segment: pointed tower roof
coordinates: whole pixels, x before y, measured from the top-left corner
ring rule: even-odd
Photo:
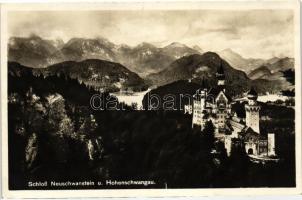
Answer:
[[[202,77],[201,88],[207,88],[207,83],[205,79],[203,78]]]
[[[223,70],[222,60],[220,64],[220,65],[217,70],[216,76],[218,80],[224,80],[225,79],[224,68]]]
[[[257,95],[259,94],[255,91],[254,87],[251,87],[250,92],[249,90],[248,95],[258,96]]]
[[[224,75],[224,69],[223,68],[222,63],[221,61],[219,68],[217,70],[217,74]]]
[[[254,88],[253,89],[253,86],[247,94],[247,98],[253,100],[257,100],[258,96],[258,95]]]

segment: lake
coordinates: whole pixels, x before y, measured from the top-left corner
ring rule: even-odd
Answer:
[[[123,102],[127,105],[131,106],[133,104],[131,103],[136,103],[138,108],[138,110],[142,110],[143,107],[142,102],[143,99],[145,94],[146,94],[152,89],[148,89],[148,90],[140,92],[136,92],[129,94],[130,93],[121,92],[117,92],[111,93],[109,94],[116,96],[119,102]]]

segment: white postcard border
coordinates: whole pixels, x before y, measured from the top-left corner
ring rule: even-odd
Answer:
[[[226,1],[219,2],[217,1],[208,2],[202,1],[200,2],[170,2],[166,3],[160,2],[141,2],[135,3],[131,2],[99,3],[80,3],[74,4],[68,3],[60,4],[56,3],[46,4],[5,4],[1,5],[1,100],[1,107],[2,159],[2,189],[4,197],[9,198],[35,198],[88,197],[162,197],[185,196],[225,196],[231,195],[235,196],[272,195],[287,195],[302,194],[301,186],[302,182],[301,169],[301,141],[301,74],[300,64],[301,60],[300,47],[300,6],[299,1]],[[295,78],[296,82],[295,87],[296,94],[295,107],[296,119],[295,117],[296,155],[296,188],[243,188],[221,189],[120,189],[68,190],[8,190],[8,167],[7,112],[7,12],[12,11],[49,10],[124,10],[122,9],[133,10],[147,9],[158,10],[163,9],[167,10],[184,9],[217,9],[234,10],[238,9],[242,10],[251,9],[294,9],[295,39]]]

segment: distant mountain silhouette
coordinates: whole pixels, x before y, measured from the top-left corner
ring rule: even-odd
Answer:
[[[276,57],[274,57],[272,58],[267,60],[266,63],[272,64],[278,61],[280,58]]]
[[[260,79],[275,80],[284,80],[284,71],[290,70],[294,72],[294,59],[286,57],[284,58],[276,58],[276,57],[272,59],[271,58],[269,62],[252,71],[248,74],[248,77],[252,79],[257,79],[262,78]]]
[[[277,60],[276,61],[271,63],[268,67],[271,71],[272,73],[280,71],[284,71],[289,69],[293,69],[293,71],[295,67],[294,66],[294,59],[292,58],[284,57],[286,58],[281,58]]]
[[[264,66],[259,66],[261,67],[257,68],[249,73],[248,76],[251,79],[260,79],[258,78],[266,79],[272,75],[272,74],[268,67],[263,65]]]
[[[180,80],[186,80],[190,79],[196,82],[203,80],[207,81],[210,85],[214,85],[216,82],[215,74],[218,66],[222,64],[225,69],[227,86],[228,85],[235,95],[247,89],[252,84],[258,85],[260,91],[265,91],[265,86],[268,86],[266,90],[274,92],[280,89],[291,87],[292,77],[287,77],[283,72],[287,70],[294,70],[294,59],[290,58],[279,58],[275,57],[268,60],[258,59],[247,59],[230,49],[226,49],[218,53],[208,52],[201,54],[202,51],[200,47],[196,45],[192,48],[177,42],[172,43],[162,48],[159,48],[149,43],[142,43],[134,47],[129,46],[125,44],[117,45],[102,37],[92,39],[82,38],[72,38],[66,43],[59,39],[55,40],[47,40],[35,35],[26,38],[14,37],[10,38],[8,46],[8,59],[33,68],[39,68],[40,72],[44,74],[51,73],[60,73],[77,78],[86,84],[97,89],[124,90],[139,90],[146,87],[145,81],[138,77],[138,75],[151,81],[155,86],[159,86],[171,83]],[[110,74],[111,66],[118,66],[121,70],[116,70],[114,74]],[[260,79],[265,84],[262,86],[255,82]],[[128,71],[129,76],[124,74],[127,69]],[[40,70],[49,66],[49,69]]]
[[[174,42],[169,45],[168,45],[163,48],[162,49],[163,54],[169,55],[169,56],[174,58],[176,59],[180,58],[184,56],[195,54],[197,54],[201,53],[200,51],[193,48],[191,48],[183,44],[176,42]]]
[[[229,64],[219,57],[219,55],[213,52],[207,52],[202,55],[197,54],[183,57],[175,61],[168,67],[164,70],[156,74],[151,74],[148,78],[156,85],[164,85],[179,80],[187,80],[191,79],[196,82],[204,80],[210,85],[215,85],[217,80],[215,75],[218,68],[222,65],[224,69],[226,76],[226,84],[235,89],[237,88],[241,91],[248,88],[249,84],[249,80],[245,73],[241,71],[232,68]]]
[[[248,75],[249,78],[254,80],[257,79],[262,79],[272,81],[278,81],[278,83],[283,85],[283,88],[287,90],[289,89],[290,90],[294,89],[294,75],[295,71],[294,66],[294,59],[286,57],[284,58],[277,58],[275,57],[271,59],[266,64],[259,67],[250,72]]]
[[[199,46],[198,45],[194,45],[192,48],[196,50],[200,53],[204,53],[203,49]]]
[[[207,52],[202,55],[196,55],[198,54],[183,57],[175,61],[168,67],[162,71],[158,73],[150,74],[147,78],[151,80],[154,85],[161,86],[180,80],[191,80],[196,83],[201,83],[201,81],[205,81],[210,86],[215,86],[217,82],[215,75],[219,66],[222,65],[225,73],[226,79],[226,86],[231,96],[236,96],[249,89],[251,85],[255,86],[260,93],[271,92],[276,92],[285,89],[286,85],[282,85],[282,82],[270,80],[263,80],[259,79],[255,80],[250,80],[244,72],[233,68],[224,60],[220,58],[218,54],[211,52]]]
[[[151,44],[147,43],[142,43],[132,48],[130,47],[125,47],[119,48],[117,53],[119,62],[128,67],[128,68],[141,75],[144,76],[150,73],[159,71],[169,64],[174,60],[171,56],[168,55],[163,53],[160,48],[158,48]]]
[[[74,38],[70,40],[64,45],[63,47],[50,57],[54,60],[53,61],[52,63],[56,63],[66,61],[81,61],[87,59],[99,59],[103,60],[114,61],[116,60],[115,55],[113,51],[115,45],[107,40],[102,38],[91,39],[79,38]]]
[[[183,56],[200,53],[200,51],[179,43],[173,43],[163,48],[159,48],[149,43],[142,43],[134,47],[132,47],[125,45],[117,45],[104,38],[95,38],[91,39],[85,38],[72,38],[65,44],[60,40],[45,40],[37,36],[32,36],[28,38],[11,38],[9,44],[9,61],[15,61],[27,66],[31,66],[35,68],[39,68],[66,61],[80,61],[88,59],[100,59],[120,63],[129,69],[143,76],[162,70],[175,60]]]
[[[244,58],[239,54],[233,51],[233,50],[229,48],[224,50],[217,53],[233,67],[236,69],[246,72],[247,74],[251,72],[253,70],[257,68],[263,64],[266,63],[266,60],[262,59],[246,58]]]
[[[10,38],[8,44],[8,60],[11,61],[15,61],[23,64],[24,65],[31,66],[35,68],[44,67],[45,67],[51,62],[50,59],[52,54],[59,50],[58,47],[61,46],[57,44],[56,41],[45,40],[35,35],[31,36],[27,38],[15,37]]]

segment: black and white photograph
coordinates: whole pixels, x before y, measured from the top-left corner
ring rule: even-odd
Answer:
[[[5,35],[2,45],[2,63],[1,68],[5,68],[6,90],[5,101],[7,122],[5,135],[7,166],[7,191],[35,191],[86,190],[101,191],[119,189],[135,190],[148,189],[244,189],[278,188],[293,189],[301,185],[299,169],[301,160],[301,135],[299,118],[301,81],[296,75],[300,73],[300,59],[297,36],[298,19],[296,6],[280,7],[250,7],[246,6],[232,9],[231,4],[224,9],[224,2],[215,7],[197,6],[192,8],[177,6],[155,7],[142,5],[135,7],[113,5],[109,8],[100,6],[93,9],[67,9],[21,9],[7,9],[3,18]]]

